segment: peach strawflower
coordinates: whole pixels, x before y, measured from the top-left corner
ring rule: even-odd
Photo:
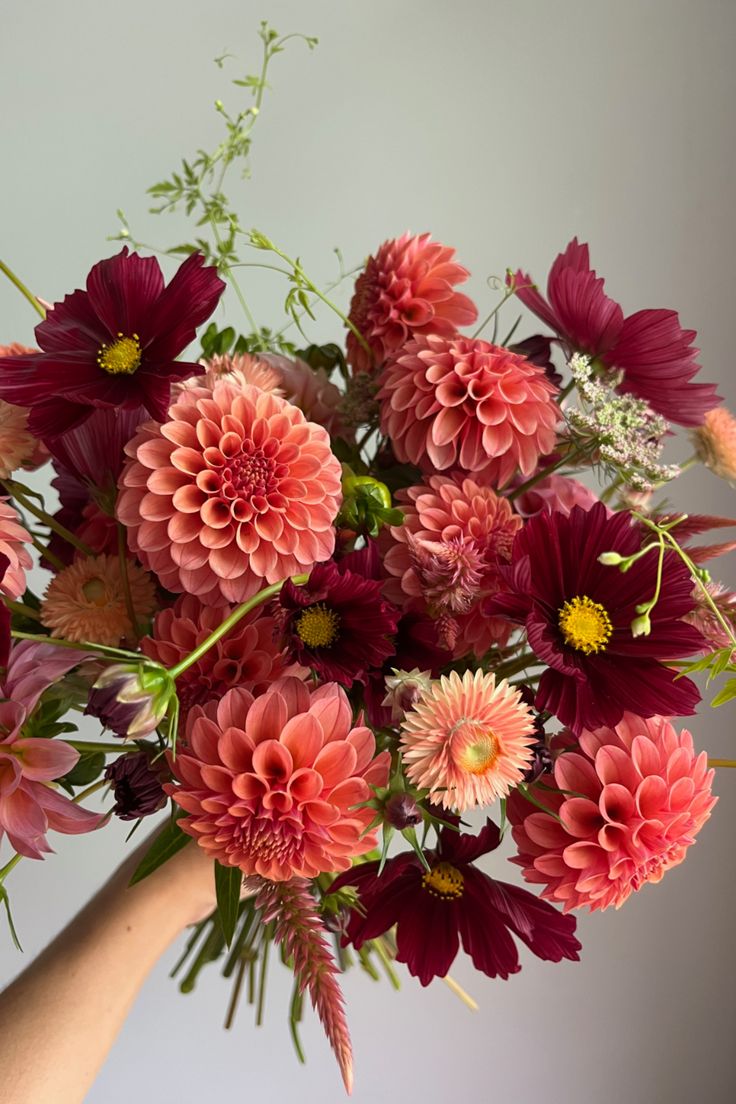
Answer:
[[[430,476],[426,482],[399,492],[395,501],[404,513],[403,523],[383,535],[384,566],[390,577],[385,586],[386,596],[397,605],[451,619],[454,627],[454,653],[459,657],[471,651],[482,657],[493,644],[505,644],[510,634],[510,625],[499,618],[487,617],[481,613],[481,601],[497,592],[499,585],[498,563],[508,560],[515,535],[523,523],[507,500],[490,489],[461,474]]]
[[[97,643],[114,647],[135,633],[126,608],[125,588],[119,556],[100,555],[95,557],[80,558],[58,573],[48,586],[41,605],[41,620],[43,625],[62,637],[72,641]],[[133,607],[138,623],[145,622],[156,606],[154,583],[149,574],[131,561],[127,562],[127,571]]]
[[[714,771],[708,768],[706,752],[695,753],[691,735],[686,729],[679,732],[663,716],[644,719],[627,712],[615,729],[605,728],[581,732],[579,750],[566,750],[556,758],[552,774],[544,775],[535,796],[550,812],[542,812],[517,793],[509,800],[508,811],[519,853],[512,861],[522,867],[526,881],[544,886],[541,896],[549,901],[562,903],[564,912],[585,906],[591,911],[620,906],[647,882],[659,882],[667,870],[679,864],[710,814],[716,800],[711,793]],[[570,791],[569,796],[549,789]]]
[[[193,387],[180,392],[170,409],[167,423],[145,423],[125,449],[130,458],[121,476],[117,515],[128,530],[129,546],[169,591],[195,593],[205,604],[241,603],[266,585],[309,570],[315,563],[330,558],[336,541],[333,524],[341,499],[341,465],[331,451],[327,431],[311,422],[290,402],[256,387],[226,379],[215,382],[212,388]]]
[[[0,501],[0,556],[6,556],[9,563],[4,575],[0,581],[0,592],[12,600],[16,600],[22,596],[26,589],[26,571],[32,567],[32,558],[26,545],[31,543],[31,537],[27,530],[21,525],[18,513],[5,496]]]
[[[710,410],[705,414],[703,424],[696,428],[692,434],[698,456],[702,462],[721,478],[731,482],[736,481],[736,418],[724,407],[720,406]]]
[[[27,429],[28,412],[23,408],[0,400],[0,478],[7,479],[17,470],[33,458],[37,447],[36,440]]]
[[[170,764],[178,785],[170,784],[165,789],[187,815],[177,823],[213,858],[226,865],[239,867],[246,875],[256,874],[273,881],[315,877],[321,873],[349,870],[353,858],[376,846],[376,833],[366,831],[374,816],[371,808],[357,806],[371,798],[371,785],[382,786],[387,782],[390,759],[388,751],[376,756],[374,734],[359,721],[356,726],[345,691],[332,682],[312,690],[296,678],[275,681],[258,699],[244,689],[231,689],[220,701],[190,710],[184,748]]]
[[[477,308],[467,296],[454,290],[454,285],[464,282],[470,273],[454,260],[455,249],[431,241],[429,233],[413,236],[407,232],[399,238],[384,242],[374,256],[369,257],[364,270],[358,278],[350,306],[349,319],[368,342],[373,354],[373,360],[349,330],[347,337],[347,359],[355,372],[369,371],[382,365],[387,356],[399,348],[413,335],[431,333],[451,336],[460,326],[471,325],[477,320]]]
[[[554,400],[557,390],[541,369],[519,354],[479,339],[431,334],[408,341],[388,362],[380,378],[381,430],[391,441],[396,458],[430,471],[458,468],[501,488],[518,470],[526,477],[536,469],[540,456],[553,451],[560,411]]]
[[[408,778],[414,785],[430,791],[430,801],[461,813],[474,808],[487,805],[504,796],[521,781],[533,757],[532,746],[535,741],[533,715],[521,699],[519,690],[510,687],[506,680],[496,683],[494,673],[465,671],[462,677],[454,671],[431,684],[407,713],[401,725],[401,754]]]
[[[309,670],[289,663],[284,650],[277,640],[277,621],[260,606],[242,619],[233,630],[220,640],[177,680],[177,692],[184,721],[189,710],[195,705],[203,705],[212,700],[219,700],[231,688],[240,687],[248,690],[256,696],[266,690],[273,681],[286,675],[306,676]],[[186,594],[179,597],[173,607],[165,608],[156,614],[151,634],[141,641],[141,651],[170,669],[191,652],[224,621],[234,607],[214,607],[203,604],[195,595]]]

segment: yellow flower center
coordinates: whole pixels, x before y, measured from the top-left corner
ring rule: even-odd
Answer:
[[[83,583],[81,589],[85,598],[92,604],[101,607],[107,604],[107,595],[104,581],[96,576]]]
[[[586,596],[577,596],[565,603],[559,611],[558,623],[566,643],[577,650],[588,654],[604,650],[613,632],[613,627],[607,612],[603,606]]]
[[[325,605],[321,603],[305,609],[298,618],[295,625],[298,636],[309,648],[327,647],[333,644],[339,636],[340,616],[333,610],[327,609]]]
[[[464,889],[464,878],[461,872],[449,863],[442,861],[432,867],[431,871],[424,874],[422,881],[423,886],[430,894],[445,900],[457,899],[462,896]]]
[[[494,764],[499,752],[499,742],[494,732],[489,729],[484,729],[480,724],[467,722],[460,726],[452,742],[451,751],[453,760],[460,769],[469,773],[479,775],[483,774]]]
[[[142,354],[140,339],[136,333],[129,337],[119,333],[116,340],[110,344],[103,344],[98,352],[97,359],[99,366],[110,375],[125,374],[134,374],[140,365]]]

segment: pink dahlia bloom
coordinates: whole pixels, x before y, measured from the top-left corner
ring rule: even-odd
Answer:
[[[620,905],[647,882],[658,882],[669,869],[679,864],[710,814],[716,800],[710,792],[715,771],[708,769],[706,752],[696,755],[689,731],[677,732],[670,722],[659,715],[645,719],[626,712],[617,727],[581,732],[579,750],[565,751],[556,758],[552,774],[543,776],[535,797],[551,811],[544,813],[516,793],[509,798],[508,812],[519,853],[513,861],[522,867],[526,881],[543,885],[542,898],[563,904],[564,912],[585,906],[591,911]],[[550,787],[570,794],[551,792]]]
[[[174,391],[175,395],[178,390],[201,386],[212,388],[218,380],[225,379],[240,385],[249,384],[284,397],[278,373],[263,359],[246,353],[233,355],[218,355],[202,361],[207,371],[203,377],[193,376],[177,385]]]
[[[263,607],[258,607],[239,622],[234,629],[219,641],[177,680],[177,692],[184,722],[191,707],[222,698],[229,689],[236,687],[246,689],[256,696],[265,691],[277,679],[286,675],[307,676],[307,669],[290,663],[283,648],[276,642],[277,624],[275,618],[263,612]],[[174,606],[161,610],[155,617],[152,634],[141,641],[142,652],[169,668],[175,666],[209,636],[233,610],[231,606],[213,608],[204,604],[194,595],[186,594],[179,597]]]
[[[561,339],[570,351],[577,351],[599,359],[606,368],[624,374],[618,390],[641,397],[656,411],[672,422],[686,426],[696,426],[702,423],[706,413],[720,402],[715,385],[691,382],[700,369],[697,358],[700,351],[692,346],[697,332],[682,329],[676,311],[657,309],[641,310],[625,318],[621,306],[605,294],[603,281],[590,266],[588,246],[574,238],[555,260],[549,273],[546,300],[538,291],[529,275],[520,270],[513,275],[519,299]]]
[[[430,476],[426,482],[399,492],[395,499],[405,515],[402,524],[390,528],[390,537],[384,536],[384,568],[390,577],[385,585],[386,596],[397,605],[453,621],[454,651],[457,657],[473,652],[482,657],[493,644],[504,644],[511,632],[502,619],[484,616],[480,608],[482,600],[496,594],[500,584],[498,564],[509,559],[515,534],[521,527],[522,521],[505,498],[499,496],[489,487],[480,485],[470,478],[456,474]]]
[[[342,394],[335,384],[331,382],[323,368],[315,369],[299,357],[292,359],[274,354],[264,354],[263,359],[278,375],[280,389],[284,396],[301,410],[309,420],[323,426],[333,435],[341,432],[340,408],[342,401]]]
[[[311,691],[300,680],[291,678],[275,682],[259,699],[243,689],[231,689],[220,702],[193,709],[188,719],[185,750],[170,763],[177,782],[165,788],[188,816],[178,822],[209,855],[225,865],[237,866],[247,875],[256,874],[273,881],[316,877],[319,873],[349,870],[353,858],[375,847],[376,833],[366,831],[373,818],[371,808],[357,807],[371,797],[371,785],[386,785],[390,761],[388,751],[376,756],[373,732],[361,724],[354,725],[346,692],[331,682]]]
[[[69,772],[79,759],[79,752],[60,739],[24,737],[22,729],[44,690],[87,656],[83,653],[23,640],[12,649],[1,695],[6,699],[0,703],[0,840],[7,834],[10,843],[17,853],[29,858],[39,859],[52,850],[46,837],[50,829],[69,834],[78,834],[99,827],[105,816],[87,811],[49,784]]]
[[[255,387],[222,380],[209,387],[183,390],[169,410],[169,420],[163,424],[147,422],[125,449],[130,459],[121,476],[117,515],[128,530],[129,546],[169,591],[192,593],[208,604],[239,603],[266,585],[305,571],[333,554],[335,539],[333,524],[341,499],[341,465],[331,451],[328,432],[312,423],[291,403]]]
[[[381,431],[391,440],[397,459],[415,464],[426,471],[458,468],[502,487],[518,470],[527,477],[536,469],[540,456],[553,450],[560,413],[554,397],[558,392],[542,370],[514,352],[478,339],[432,335],[413,338],[387,364],[380,379]]]
[[[568,516],[575,505],[587,510],[598,501],[598,496],[581,482],[573,478],[552,474],[516,498],[514,505],[519,514],[526,519],[542,512],[558,512]]]
[[[26,590],[26,571],[32,567],[32,559],[27,547],[31,540],[30,534],[20,523],[18,514],[7,498],[3,497],[0,501],[0,556],[7,557],[8,565],[4,574],[0,580],[0,593],[13,600],[20,598]]]
[[[399,238],[387,241],[368,260],[365,269],[358,278],[350,307],[349,318],[371,347],[374,361],[349,330],[347,338],[348,361],[355,372],[370,371],[375,366],[380,367],[389,355],[398,349],[411,337],[421,334],[452,335],[459,327],[473,324],[477,319],[477,307],[467,296],[454,290],[454,285],[465,282],[469,272],[454,260],[455,250],[433,241],[428,233],[412,237],[408,232]]]

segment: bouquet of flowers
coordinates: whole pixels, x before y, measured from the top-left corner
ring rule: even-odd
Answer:
[[[13,936],[7,878],[20,859],[38,860],[51,850],[47,834],[103,830],[111,815],[137,824],[166,807],[170,814],[132,879],[140,881],[184,846],[200,846],[213,861],[218,910],[195,928],[179,966],[188,992],[204,964],[218,960],[233,984],[229,1023],[244,984],[261,1016],[267,955],[273,943],[295,976],[290,1016],[296,1048],[304,994],[310,994],[350,1088],[353,1063],[338,975],[352,963],[395,980],[398,962],[422,983],[441,977],[469,1001],[448,974],[461,946],[484,975],[506,979],[519,970],[518,942],[546,961],[578,960],[575,910],[614,907],[682,861],[713,807],[713,765],[676,719],[695,714],[701,695],[692,672],[721,680],[714,706],[736,697],[736,600],[705,568],[736,542],[696,543],[699,534],[734,524],[733,519],[672,511],[665,490],[684,468],[699,461],[725,480],[736,479],[736,423],[699,371],[694,335],[671,310],[643,309],[627,317],[590,265],[588,247],[574,239],[551,264],[545,295],[525,270],[509,270],[486,319],[460,287],[469,275],[451,249],[421,233],[388,240],[326,289],[260,230],[244,230],[222,187],[226,169],[248,156],[271,61],[287,42],[264,24],[262,72],[233,82],[252,102],[233,115],[217,100],[225,138],[150,190],[160,211],[182,208],[197,221],[197,236],[164,252],[184,259],[166,284],[159,262],[137,243],[122,213],[122,250],[94,265],[84,286],[51,307],[1,265],[40,316],[33,345],[0,348],[0,678],[0,838],[11,851],[0,871],[0,890]],[[284,327],[258,327],[238,281],[242,250],[287,280]],[[476,864],[509,834],[527,887],[488,874]],[[693,456],[679,465],[663,463],[662,450],[677,426],[688,430]],[[53,513],[24,474],[51,465],[60,505]],[[335,344],[315,344],[308,334],[317,306],[336,315]],[[237,328],[209,322],[228,286],[247,324]],[[528,337],[500,319],[517,302],[535,319]],[[97,719],[107,734],[93,741],[68,717],[75,709]],[[34,555],[51,577],[42,596],[25,584]],[[335,287],[356,278],[346,310],[330,299]],[[86,808],[100,790],[102,812]]]

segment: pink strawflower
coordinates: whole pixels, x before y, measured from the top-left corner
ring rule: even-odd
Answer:
[[[520,355],[478,339],[434,335],[415,337],[388,361],[383,372],[378,397],[381,404],[381,431],[390,439],[397,458],[429,471],[457,468],[502,487],[518,470],[526,477],[536,469],[540,457],[553,449],[560,412],[554,400],[557,390],[542,370]]]
[[[20,523],[19,516],[7,497],[1,497],[0,502],[0,556],[7,556],[8,564],[7,569],[0,579],[0,592],[12,600],[18,600],[26,591],[26,571],[32,567],[32,558],[26,546],[31,540],[30,534]]]
[[[352,858],[371,850],[376,844],[375,833],[366,831],[373,818],[372,809],[359,806],[371,796],[371,785],[386,785],[390,760],[388,751],[376,756],[374,734],[361,723],[355,726],[346,693],[332,682],[311,691],[299,679],[289,678],[277,681],[259,698],[244,690],[232,689],[218,702],[190,710],[184,749],[170,764],[179,784],[166,787],[173,799],[188,815],[178,822],[214,859],[276,882],[349,869]]]
[[[731,482],[736,481],[736,418],[724,407],[720,406],[705,413],[703,424],[696,428],[693,433],[697,453],[702,462],[721,478]]]
[[[119,556],[101,555],[94,557],[80,557],[57,574],[49,584],[41,604],[41,620],[43,625],[62,637],[72,641],[89,642],[115,647],[123,640],[133,637],[136,626],[131,624],[126,598],[126,587]],[[155,588],[150,575],[133,562],[129,560],[126,566],[128,585],[133,608],[138,624],[144,623],[156,607]]]
[[[193,388],[182,391],[170,409],[167,423],[146,423],[126,448],[130,459],[122,474],[117,516],[128,529],[129,546],[169,591],[193,593],[209,605],[244,601],[265,585],[304,572],[333,553],[335,538],[333,524],[341,499],[341,465],[331,451],[328,432],[312,423],[291,403],[257,388],[222,380],[210,388]]]
[[[422,334],[452,335],[459,327],[473,324],[477,319],[477,308],[467,296],[454,290],[454,285],[465,282],[469,272],[454,260],[455,250],[433,241],[428,233],[412,237],[408,232],[399,238],[387,241],[368,259],[365,269],[358,278],[350,307],[349,318],[368,343],[373,353],[373,360],[349,330],[347,338],[348,361],[355,372],[368,371],[381,365],[389,355],[398,349],[411,337]]]
[[[532,747],[535,741],[533,715],[521,699],[520,691],[509,686],[506,680],[496,683],[494,673],[465,671],[462,677],[455,671],[433,683],[407,712],[401,725],[401,754],[408,778],[417,787],[429,790],[429,801],[460,813],[490,804],[522,781],[533,757]]]
[[[24,857],[39,859],[52,850],[46,837],[50,829],[67,834],[77,834],[97,828],[104,819],[103,814],[92,813],[75,803],[49,784],[70,771],[79,759],[79,752],[60,739],[23,737],[23,727],[33,711],[42,692],[85,658],[84,653],[24,640],[13,648],[2,688],[2,700],[0,706],[0,843],[6,833],[13,849]]]
[[[716,649],[723,649],[732,645],[732,640],[719,620],[699,585],[692,590],[696,606],[691,613],[682,619],[697,628],[704,638],[702,650],[704,654]],[[732,628],[736,627],[736,593],[727,589],[722,583],[711,582],[706,585],[708,594],[724,619]]]
[[[426,482],[399,492],[395,499],[405,515],[402,524],[390,528],[390,537],[384,536],[384,568],[391,577],[384,586],[387,597],[397,605],[431,613],[435,617],[449,616],[453,622],[455,634],[454,649],[457,657],[472,652],[481,657],[494,644],[507,642],[509,631],[501,619],[484,617],[480,611],[480,601],[496,593],[499,586],[498,564],[509,558],[514,538],[522,523],[507,500],[499,496],[490,488],[460,474],[430,476]]]
[[[645,719],[626,712],[617,727],[581,732],[579,750],[564,750],[556,759],[552,773],[543,776],[534,796],[550,813],[539,810],[517,793],[509,799],[508,810],[519,855],[512,860],[523,868],[526,881],[544,886],[541,897],[563,904],[564,911],[587,906],[590,911],[620,905],[647,882],[658,882],[669,869],[679,864],[710,814],[716,800],[710,792],[715,771],[708,769],[706,752],[695,754],[691,735],[686,729],[678,733],[669,721],[659,715]]]
[[[598,496],[589,488],[579,481],[569,477],[554,474],[545,478],[515,499],[514,507],[522,517],[528,518],[542,512],[559,512],[568,516],[573,507],[578,505],[587,510],[598,500]]]
[[[225,379],[240,385],[249,384],[284,397],[280,385],[280,376],[264,359],[246,353],[233,355],[217,355],[202,361],[207,371],[203,377],[192,377],[177,385],[177,389],[204,386],[212,389],[218,380]]]
[[[252,611],[177,680],[177,692],[184,722],[191,707],[218,700],[232,687],[242,687],[256,696],[264,691],[277,679],[287,675],[306,676],[307,670],[289,662],[284,649],[276,640],[278,622],[260,607]],[[151,635],[141,641],[141,651],[168,668],[174,667],[210,635],[232,611],[233,607],[212,607],[204,604],[194,595],[184,594],[172,606],[156,613]]]

